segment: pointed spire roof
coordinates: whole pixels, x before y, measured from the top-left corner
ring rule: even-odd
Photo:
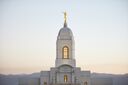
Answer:
[[[70,28],[67,27],[67,14],[68,13],[64,12],[64,24],[63,28],[61,28],[58,34],[58,39],[73,39],[73,34]]]

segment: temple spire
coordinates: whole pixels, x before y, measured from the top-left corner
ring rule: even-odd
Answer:
[[[68,13],[64,12],[64,27],[67,27],[67,14]]]

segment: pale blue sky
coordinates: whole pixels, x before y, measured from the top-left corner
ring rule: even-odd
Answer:
[[[63,26],[63,12],[67,10],[68,16],[68,26],[73,32],[75,40],[75,57],[77,62],[77,66],[78,66],[85,70],[90,70],[93,72],[117,73],[128,73],[128,1],[126,0],[68,0],[1,0],[0,3],[0,73],[29,73],[42,70],[49,70],[50,67],[54,66],[56,54],[56,39],[58,32]]]

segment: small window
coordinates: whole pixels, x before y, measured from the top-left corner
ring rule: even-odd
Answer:
[[[47,82],[44,82],[44,85],[47,85]]]
[[[64,82],[66,83],[68,80],[68,76],[66,75],[64,75]]]
[[[83,83],[85,84],[83,85],[88,85],[87,81]]]
[[[63,59],[69,59],[69,48],[66,46],[64,46],[62,50],[62,53]]]

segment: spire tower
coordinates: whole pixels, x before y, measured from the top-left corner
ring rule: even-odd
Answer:
[[[68,65],[72,67],[75,67],[76,66],[75,55],[75,51],[74,53],[75,49],[74,44],[75,43],[74,39],[73,34],[70,28],[67,27],[67,13],[66,12],[62,13],[64,14],[64,27],[60,29],[60,30],[57,37],[56,46],[56,54],[57,52],[56,56],[56,60],[55,64],[56,62],[56,67],[59,67],[63,65]]]

